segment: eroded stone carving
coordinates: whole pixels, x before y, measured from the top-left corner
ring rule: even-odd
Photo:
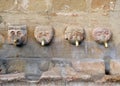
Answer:
[[[13,44],[17,46],[21,46],[25,44],[26,44],[27,40],[27,29],[26,25],[9,25],[8,28],[8,40],[9,44]]]
[[[92,34],[95,41],[101,44],[104,44],[105,47],[108,47],[108,43],[107,43],[110,39],[112,35],[111,31],[107,28],[103,28],[97,27],[99,28],[94,29]]]
[[[38,26],[35,28],[34,35],[36,40],[43,46],[48,45],[51,41],[53,37],[54,33],[53,28],[50,26]]]
[[[85,33],[83,28],[78,26],[75,26],[71,25],[73,26],[68,26],[65,30],[65,39],[69,41],[70,43],[75,45],[78,46],[79,46],[80,42],[82,42],[83,38],[84,40]]]

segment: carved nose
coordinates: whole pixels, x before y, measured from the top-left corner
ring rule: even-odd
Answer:
[[[45,34],[44,32],[43,36],[47,36],[46,32]]]

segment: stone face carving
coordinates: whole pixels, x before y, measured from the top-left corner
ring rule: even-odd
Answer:
[[[53,28],[50,26],[38,26],[35,28],[34,35],[36,40],[43,46],[48,45],[51,41],[53,37],[54,33]]]
[[[70,43],[75,45],[78,46],[79,46],[80,42],[83,40],[84,40],[85,33],[83,28],[78,26],[75,26],[71,25],[73,26],[68,26],[65,30],[65,39],[69,41]]]
[[[9,44],[13,44],[17,46],[21,46],[25,44],[26,44],[27,40],[27,29],[26,25],[9,25],[8,28],[8,40]]]
[[[112,35],[111,31],[107,28],[103,28],[97,27],[99,28],[94,29],[92,34],[95,41],[97,42],[105,45],[105,47],[108,47],[108,44],[107,43],[110,39]]]

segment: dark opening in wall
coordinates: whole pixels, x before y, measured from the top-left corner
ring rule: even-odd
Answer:
[[[105,73],[106,75],[110,75],[110,56],[105,56],[104,59],[105,69]]]

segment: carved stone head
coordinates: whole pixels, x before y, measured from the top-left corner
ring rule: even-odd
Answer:
[[[65,39],[69,41],[71,43],[77,46],[78,46],[80,42],[84,39],[85,33],[83,28],[78,26],[75,26],[71,25],[73,26],[68,26],[65,30]]]
[[[97,27],[99,28],[94,29],[92,34],[95,41],[97,41],[99,43],[104,43],[106,48],[107,47],[108,47],[107,43],[110,39],[112,35],[111,31],[107,28],[103,28]]]
[[[44,46],[50,43],[53,37],[54,33],[53,28],[50,26],[38,26],[35,28],[34,35],[36,40],[43,46]]]
[[[17,46],[21,46],[25,44],[26,44],[27,40],[27,29],[26,25],[9,25],[8,28],[8,40],[9,44],[13,44]]]

